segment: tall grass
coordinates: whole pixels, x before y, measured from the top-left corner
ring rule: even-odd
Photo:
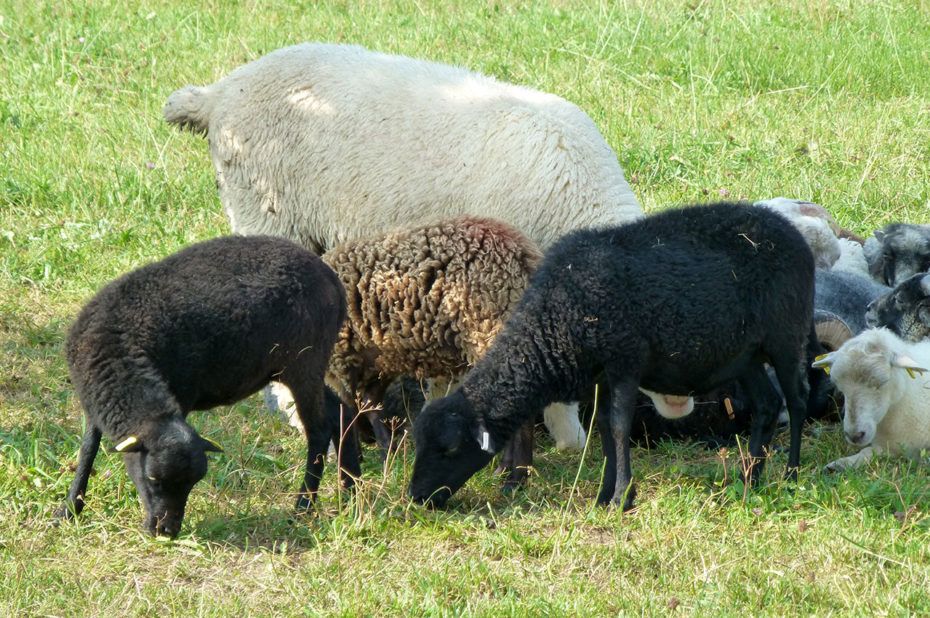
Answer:
[[[661,442],[635,451],[633,464],[640,491],[637,510],[625,514],[592,507],[600,472],[600,449],[593,443],[585,456],[555,451],[544,436],[532,480],[526,490],[503,496],[489,470],[478,474],[442,513],[412,506],[402,497],[413,454],[405,451],[382,469],[374,452],[366,453],[365,485],[355,497],[336,496],[331,474],[316,514],[294,520],[291,505],[301,472],[302,439],[263,412],[257,399],[190,417],[200,430],[222,440],[226,449],[192,494],[181,537],[170,543],[141,533],[142,509],[118,457],[108,450],[99,454],[85,513],[75,523],[54,528],[48,518],[68,487],[83,425],[62,357],[64,335],[82,302],[104,283],[127,270],[229,229],[216,195],[206,140],[171,130],[160,119],[166,95],[186,83],[206,84],[270,50],[304,40],[343,42],[460,65],[567,97],[590,114],[616,152],[647,212],[688,201],[791,196],[823,203],[843,225],[863,235],[888,221],[930,222],[930,7],[923,1],[658,2],[557,0],[544,3],[467,0],[348,2],[62,2],[0,0],[0,462],[0,606],[7,615],[596,614],[925,614],[930,612],[930,530],[927,464],[882,459],[858,472],[822,475],[820,466],[848,451],[839,433],[818,425],[806,436],[800,482],[781,482],[784,456],[775,454],[762,489],[748,492],[733,479],[736,456],[685,443]]]

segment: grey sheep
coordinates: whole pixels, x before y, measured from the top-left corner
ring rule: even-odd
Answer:
[[[233,403],[261,389],[273,378],[287,384],[295,395],[298,412],[307,436],[306,469],[296,505],[306,510],[319,485],[329,441],[340,442],[343,419],[338,400],[324,388],[324,375],[336,337],[346,316],[345,293],[339,278],[314,254],[285,239],[266,237],[224,237],[192,245],[160,261],[138,268],[103,287],[83,308],[67,335],[66,354],[73,385],[85,411],[86,426],[75,476],[63,505],[55,512],[58,517],[71,518],[83,509],[89,474],[103,434],[113,440],[146,508],[145,528],[152,534],[175,536],[180,530],[189,492],[207,472],[206,452],[219,449],[186,422],[188,412]],[[343,484],[349,487],[359,474],[358,455],[348,443],[344,456]]]
[[[875,231],[873,237],[867,239],[864,245],[864,251],[870,274],[878,283],[893,287],[915,274],[930,271],[930,226],[899,223],[891,223]]]
[[[819,340],[830,351],[837,350],[845,340],[857,335],[867,327],[866,312],[870,304],[891,289],[886,286],[877,283],[868,276],[851,271],[826,270],[816,269],[815,276],[814,315]]]

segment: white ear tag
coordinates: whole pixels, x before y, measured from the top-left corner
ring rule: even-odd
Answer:
[[[486,430],[482,432],[481,441],[481,449],[487,452],[490,452],[490,438],[489,434]]]

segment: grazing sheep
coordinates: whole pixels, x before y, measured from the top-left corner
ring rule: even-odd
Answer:
[[[874,455],[883,453],[917,455],[921,449],[930,448],[930,405],[927,394],[930,384],[930,376],[923,374],[930,365],[930,342],[914,343],[906,342],[887,330],[879,328],[867,330],[843,344],[839,349],[826,355],[812,365],[829,371],[830,377],[845,397],[843,425],[847,441],[852,445],[867,447],[856,454],[836,460],[826,466],[826,470],[839,470],[864,464]]]
[[[359,401],[364,411],[380,404],[389,385],[402,376],[448,380],[462,375],[482,357],[526,288],[529,278],[542,256],[529,239],[511,226],[492,219],[462,216],[340,244],[321,257],[336,273],[347,291],[348,318],[337,339],[329,368],[329,384],[341,385],[346,401]],[[387,452],[393,435],[378,418],[376,411],[367,412],[380,446]],[[510,476],[511,482],[520,482],[532,460],[532,443],[519,451],[529,453],[530,460],[518,459]]]
[[[870,327],[885,327],[907,341],[915,342],[930,339],[930,274],[918,273],[904,280],[868,305],[865,319]]]
[[[930,271],[930,226],[898,223],[891,223],[874,232],[874,236],[865,241],[864,252],[871,276],[879,283],[893,287],[915,274]]]
[[[555,95],[507,83],[457,67],[370,51],[354,45],[306,43],[277,50],[237,69],[211,86],[186,86],[170,95],[163,111],[166,122],[208,135],[219,194],[234,233],[283,235],[320,254],[343,242],[392,229],[460,215],[472,215],[502,220],[522,231],[543,250],[569,230],[620,224],[640,217],[642,212],[611,149],[589,117],[575,105]],[[568,413],[556,438],[568,444],[584,438],[576,414]]]
[[[765,372],[765,361],[773,366],[790,411],[791,441],[788,462],[790,472],[799,466],[801,429],[806,412],[807,387],[805,354],[816,344],[812,320],[814,287],[813,256],[802,236],[785,218],[767,209],[741,204],[722,203],[663,212],[620,227],[573,232],[551,248],[531,280],[530,286],[495,341],[456,392],[427,406],[414,423],[416,459],[408,493],[414,500],[440,506],[493,456],[519,425],[551,401],[577,400],[599,379],[604,379],[610,404],[597,415],[606,463],[598,503],[632,507],[633,493],[628,440],[638,388],[679,396],[705,392],[737,379],[753,406],[748,479],[757,481],[777,418],[773,386]]]
[[[207,471],[206,451],[220,450],[185,421],[188,412],[232,403],[258,391],[274,377],[292,389],[308,441],[306,468],[296,507],[306,509],[318,488],[329,441],[341,442],[340,426],[348,419],[340,419],[338,399],[324,388],[323,379],[331,351],[346,314],[345,293],[339,279],[317,256],[289,241],[270,237],[225,237],[196,244],[166,258],[133,271],[108,284],[88,302],[69,331],[66,350],[72,381],[85,411],[86,427],[80,450],[77,472],[58,517],[69,518],[81,512],[91,467],[104,433],[115,442],[146,509],[145,528],[152,534],[174,536],[179,532],[189,492]],[[349,443],[341,461],[352,475],[359,476],[358,455]],[[352,477],[343,473],[343,484],[351,487]]]

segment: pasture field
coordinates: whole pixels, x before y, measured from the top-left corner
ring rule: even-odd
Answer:
[[[598,440],[583,454],[559,452],[542,436],[532,480],[526,490],[503,496],[489,470],[480,473],[439,513],[411,505],[403,495],[414,455],[409,445],[382,469],[374,450],[366,451],[363,489],[353,498],[337,495],[330,467],[316,514],[292,520],[293,496],[302,472],[303,439],[282,422],[262,412],[259,398],[189,417],[196,428],[225,446],[192,494],[182,532],[176,541],[149,538],[141,531],[142,507],[120,460],[107,441],[96,462],[85,512],[75,524],[53,527],[49,517],[68,489],[83,427],[63,358],[63,339],[81,304],[112,277],[192,243],[228,232],[204,138],[170,129],[160,118],[166,96],[183,84],[205,84],[273,49],[303,41],[343,42],[455,64],[558,94],[589,112],[616,153],[647,213],[684,202],[789,196],[827,206],[841,224],[865,236],[887,221],[930,222],[930,5],[924,0],[705,0],[512,2],[507,0],[221,1],[0,0],[0,457],[0,614],[12,616],[439,615],[930,615],[930,463],[880,459],[862,471],[823,475],[820,467],[850,450],[830,424],[811,425],[805,435],[799,483],[782,482],[785,454],[774,454],[761,489],[748,492],[735,480],[737,447],[718,453],[690,443],[663,441],[635,450],[633,465],[640,493],[635,511],[623,513],[593,507],[601,468]]]

